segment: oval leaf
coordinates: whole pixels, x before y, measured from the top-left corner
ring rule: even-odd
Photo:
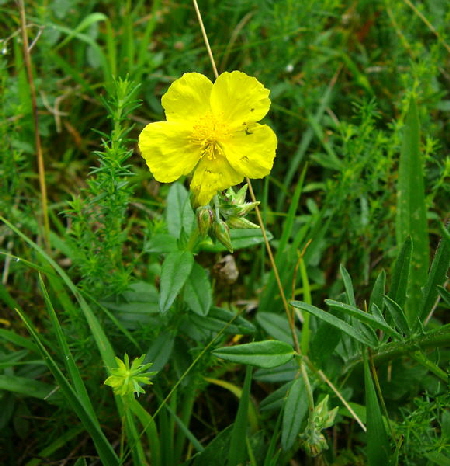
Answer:
[[[160,311],[165,312],[169,309],[191,273],[194,261],[192,253],[185,251],[178,251],[167,255],[162,265],[162,269],[160,283]]]
[[[212,304],[212,291],[210,282],[206,271],[199,264],[194,263],[191,273],[188,278],[185,288],[184,299],[186,303],[192,311],[201,316],[206,316],[208,313]]]
[[[228,361],[244,364],[253,365],[264,368],[270,368],[279,366],[289,361],[295,353],[291,345],[277,340],[267,340],[263,341],[222,348],[213,351],[214,355]]]

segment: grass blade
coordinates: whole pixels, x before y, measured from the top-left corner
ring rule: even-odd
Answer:
[[[50,354],[43,345],[37,332],[26,316],[17,310],[18,313],[34,340],[42,356],[46,362],[49,369],[56,380],[67,402],[79,418],[90,435],[95,445],[102,462],[112,466],[119,465],[119,459],[108,441],[102,431],[98,421],[90,410],[79,397]]]
[[[368,465],[372,466],[389,465],[389,451],[390,451],[388,438],[382,416],[378,398],[376,394],[374,385],[371,374],[367,357],[364,358],[364,378],[366,398],[367,416],[367,451]]]
[[[410,99],[408,112],[406,116],[399,166],[399,174],[396,223],[396,235],[398,244],[402,244],[409,235],[412,240],[414,249],[411,258],[411,264],[410,279],[408,287],[408,299],[406,309],[407,319],[411,325],[419,317],[420,309],[418,305],[422,299],[421,288],[425,283],[427,276],[429,261],[429,241],[427,229],[425,196],[424,189],[423,160],[420,151],[420,125],[415,97],[413,95]],[[402,303],[393,298],[402,308]]]
[[[252,376],[252,367],[247,366],[246,371],[246,375],[242,392],[240,399],[238,411],[236,417],[231,434],[229,454],[228,457],[228,466],[236,466],[241,463],[245,462],[247,456],[246,451],[247,428],[248,412],[250,400],[250,391]]]

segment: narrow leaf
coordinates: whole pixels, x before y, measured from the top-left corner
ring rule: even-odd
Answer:
[[[388,296],[385,296],[385,302],[387,309],[391,316],[398,330],[403,334],[408,336],[411,332],[409,325],[404,312],[398,304]]]
[[[346,292],[348,303],[352,306],[356,307],[356,303],[354,294],[354,290],[351,278],[348,272],[344,266],[340,264],[340,270]]]
[[[162,265],[162,269],[160,283],[160,311],[165,312],[169,309],[187,280],[191,272],[194,261],[192,253],[187,251],[178,251],[167,255]]]
[[[299,376],[294,382],[290,390],[284,406],[283,413],[281,443],[283,450],[287,450],[292,447],[292,446],[297,439],[302,425],[303,420],[308,410],[308,399],[303,378]]]
[[[380,408],[378,398],[376,394],[367,358],[364,359],[364,377],[366,398],[367,416],[367,451],[368,465],[372,466],[389,465],[389,443]]]
[[[395,338],[399,338],[400,336],[395,330],[388,325],[384,319],[380,319],[368,313],[362,311],[352,306],[329,299],[324,300],[330,308],[340,311],[351,317],[355,318],[361,322],[366,324],[376,330],[382,330],[387,334]]]
[[[408,236],[411,236],[414,248],[411,260],[410,281],[408,287],[408,297],[406,312],[409,323],[413,324],[419,316],[419,308],[417,304],[421,301],[421,288],[425,283],[428,271],[429,257],[429,241],[427,229],[425,196],[424,188],[423,160],[420,150],[420,125],[415,97],[411,97],[408,112],[406,116],[399,165],[399,173],[397,207],[396,228],[397,243],[402,244]],[[403,302],[396,296],[390,296],[403,308]]]
[[[246,371],[246,375],[241,397],[240,398],[238,410],[231,435],[228,459],[228,466],[236,466],[245,462],[247,457],[246,441],[247,437],[246,431],[247,429],[248,411],[250,400],[250,391],[252,375],[252,367],[247,366]]]
[[[405,240],[394,267],[391,287],[389,293],[389,297],[397,303],[402,308],[404,307],[406,300],[406,296],[409,277],[411,257],[413,246],[410,235]]]
[[[354,329],[351,325],[327,312],[324,311],[316,307],[303,302],[297,301],[292,301],[291,304],[293,306],[306,311],[328,323],[336,327],[363,344],[368,346],[373,347],[377,345],[377,341],[372,341]]]
[[[279,366],[290,361],[295,353],[291,345],[277,340],[266,340],[257,342],[222,348],[213,351],[214,355],[225,360],[237,363],[244,364],[253,365],[264,368],[271,368]]]
[[[376,305],[380,313],[383,309],[384,304],[383,300],[385,293],[385,288],[386,274],[383,269],[378,276],[374,284],[370,298],[369,305],[369,311],[375,315],[375,312],[373,312],[373,305]]]

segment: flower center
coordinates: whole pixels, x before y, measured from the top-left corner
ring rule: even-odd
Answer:
[[[201,148],[202,157],[206,156],[211,160],[223,155],[222,142],[228,137],[230,133],[229,129],[225,123],[219,118],[211,113],[209,113],[199,118],[198,123],[193,126],[193,131],[191,137],[192,142]]]

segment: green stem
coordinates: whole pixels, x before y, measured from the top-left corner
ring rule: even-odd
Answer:
[[[448,384],[448,377],[446,372],[441,369],[435,364],[426,357],[423,353],[419,351],[413,354],[412,353],[413,360],[414,359],[419,363],[425,367],[431,372],[444,382]]]
[[[375,365],[378,365],[390,360],[405,356],[411,356],[411,353],[428,348],[433,348],[442,347],[450,345],[450,324],[448,324],[438,329],[438,330],[429,332],[423,335],[416,336],[412,339],[400,342],[388,343],[373,351],[373,360]],[[363,361],[361,357],[357,357],[350,361],[344,368],[344,373],[352,370],[359,366]]]
[[[304,311],[303,316],[303,321],[301,339],[301,347],[303,355],[307,355],[309,351],[310,331],[310,314]],[[312,304],[312,301],[308,277],[305,264],[303,258],[300,258],[299,262],[300,272],[302,280],[304,301],[309,304]]]

